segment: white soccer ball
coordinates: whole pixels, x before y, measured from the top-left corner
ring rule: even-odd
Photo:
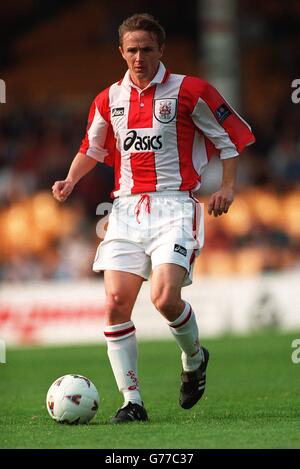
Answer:
[[[56,379],[50,387],[47,394],[46,401],[47,409],[51,418],[57,422],[71,424],[79,424],[88,423],[95,415],[98,409],[100,400],[98,392],[94,384],[87,378],[81,375],[75,374],[69,374]]]

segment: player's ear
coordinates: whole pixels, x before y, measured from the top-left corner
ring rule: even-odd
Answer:
[[[160,47],[159,52],[160,50],[160,59],[162,57],[165,49],[165,44],[162,44]]]
[[[119,46],[119,50],[124,60],[126,60],[124,56],[123,50],[122,46]]]

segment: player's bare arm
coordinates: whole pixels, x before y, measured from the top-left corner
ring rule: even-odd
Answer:
[[[68,174],[65,180],[61,181],[56,181],[52,187],[52,193],[54,198],[60,202],[64,202],[68,198],[77,182],[86,174],[96,166],[97,161],[89,157],[88,158],[85,154],[78,152],[71,164]]]
[[[224,159],[222,161],[222,166],[223,170],[222,177],[222,182],[220,190],[214,193],[210,198],[208,208],[208,212],[210,215],[212,214],[216,217],[227,213],[234,199],[234,194],[237,174],[238,158],[233,156],[232,158]]]

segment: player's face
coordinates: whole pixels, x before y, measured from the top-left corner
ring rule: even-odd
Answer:
[[[155,34],[152,34],[147,31],[139,30],[137,31],[125,33],[123,37],[123,44],[119,48],[122,55],[127,64],[131,78],[136,85],[144,87],[147,86],[154,77],[157,71],[160,59],[163,53],[163,46],[160,47]]]

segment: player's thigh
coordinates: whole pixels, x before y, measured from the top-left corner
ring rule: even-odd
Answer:
[[[144,279],[140,276],[132,273],[114,270],[104,270],[104,284],[106,295],[106,304],[109,309],[115,309],[130,315],[140,289]]]
[[[181,298],[181,290],[184,279],[186,275],[186,270],[183,266],[172,263],[163,263],[165,264],[160,264],[153,269],[151,280],[151,300],[157,307],[159,303],[170,303],[168,304],[177,303]]]

